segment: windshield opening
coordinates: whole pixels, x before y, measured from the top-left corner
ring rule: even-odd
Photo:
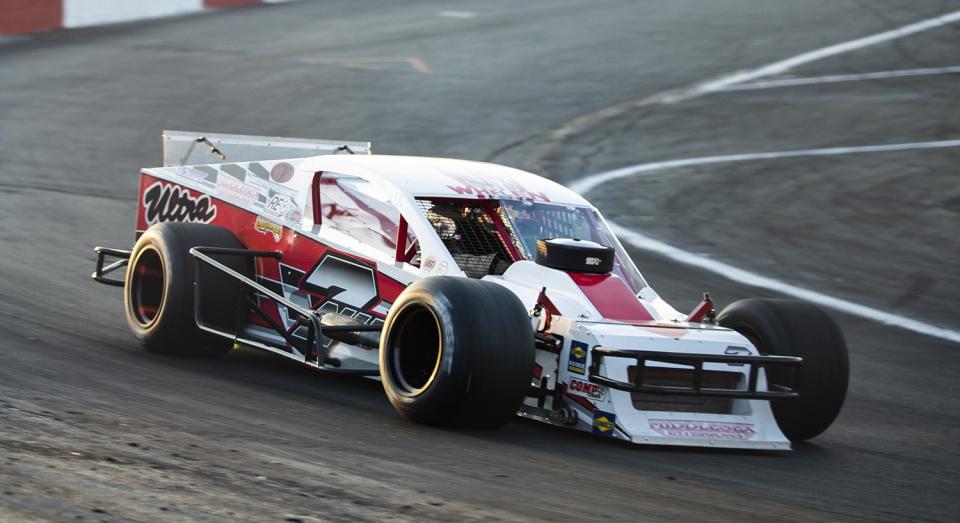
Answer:
[[[501,275],[515,261],[523,259],[535,261],[538,240],[565,238],[588,240],[615,249],[613,273],[619,276],[636,295],[647,285],[638,270],[597,212],[590,208],[528,201],[418,198],[419,207],[460,269],[470,278],[481,278],[487,275]]]
[[[537,240],[568,238],[592,241],[605,246],[614,248],[616,254],[613,272],[626,282],[636,295],[647,285],[633,263],[595,210],[582,207],[527,201],[514,201],[504,200],[500,202],[499,211],[504,222],[509,224],[525,259],[534,260],[537,249]]]

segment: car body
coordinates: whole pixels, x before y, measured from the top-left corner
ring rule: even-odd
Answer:
[[[518,410],[518,416],[637,443],[783,450],[791,448],[771,409],[771,401],[788,401],[797,391],[767,385],[767,366],[799,364],[799,358],[762,355],[750,338],[712,322],[710,301],[690,316],[673,309],[647,284],[596,208],[579,195],[550,180],[521,170],[483,162],[435,158],[368,154],[369,144],[168,131],[165,135],[165,166],[141,170],[136,227],[140,235],[159,222],[180,221],[211,224],[230,230],[248,250],[281,254],[256,258],[253,279],[258,285],[257,301],[273,322],[258,318],[247,320],[234,338],[239,344],[259,347],[309,365],[374,375],[378,368],[378,346],[323,337],[321,353],[312,355],[289,340],[308,338],[308,327],[292,309],[333,315],[372,331],[382,326],[394,302],[412,282],[438,276],[481,279],[506,288],[525,305],[537,337],[529,394]],[[567,238],[592,242],[612,251],[612,270],[604,275],[566,271],[537,263],[538,239]]]

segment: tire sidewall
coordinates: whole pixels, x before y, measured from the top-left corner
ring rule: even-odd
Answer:
[[[384,326],[379,362],[385,391],[389,400],[404,416],[429,424],[441,424],[455,414],[469,385],[469,339],[459,339],[457,325],[463,320],[451,312],[457,308],[445,292],[430,292],[426,286],[410,287],[391,308]],[[394,355],[392,348],[394,325],[415,307],[427,307],[438,321],[440,337],[440,359],[435,375],[426,388],[415,394],[403,393],[393,374],[392,359]]]
[[[125,314],[128,325],[136,338],[150,350],[176,343],[171,334],[178,331],[184,331],[185,338],[194,332],[193,325],[184,325],[183,298],[186,277],[183,258],[176,255],[180,247],[175,236],[166,227],[154,226],[147,230],[136,243],[131,255],[130,269],[126,273],[124,292]],[[146,251],[152,250],[158,254],[163,270],[163,278],[164,290],[160,305],[153,321],[145,325],[138,320],[133,310],[133,279],[137,263]],[[192,283],[189,290],[192,292]]]

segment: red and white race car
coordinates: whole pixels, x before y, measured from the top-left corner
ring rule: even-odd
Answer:
[[[519,416],[638,443],[789,450],[790,442],[815,437],[833,422],[844,401],[849,374],[845,342],[836,324],[818,308],[804,302],[754,299],[738,301],[715,316],[709,296],[689,315],[674,310],[649,286],[596,209],[577,194],[545,178],[500,165],[451,159],[370,155],[370,144],[169,131],[164,133],[164,167],[141,170],[135,244],[131,251],[99,248],[95,280],[124,288],[124,311],[130,329],[147,349],[167,353],[221,354],[237,346],[258,347],[324,371],[380,377],[390,402],[405,417],[424,424],[493,427]],[[107,276],[126,266],[124,280]]]

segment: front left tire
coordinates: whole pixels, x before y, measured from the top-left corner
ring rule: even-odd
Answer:
[[[534,335],[529,314],[518,298],[506,288],[491,282],[447,276],[424,278],[407,287],[392,306],[384,324],[380,347],[380,375],[389,401],[401,415],[416,422],[425,424],[494,428],[512,419],[529,391],[534,359]]]

